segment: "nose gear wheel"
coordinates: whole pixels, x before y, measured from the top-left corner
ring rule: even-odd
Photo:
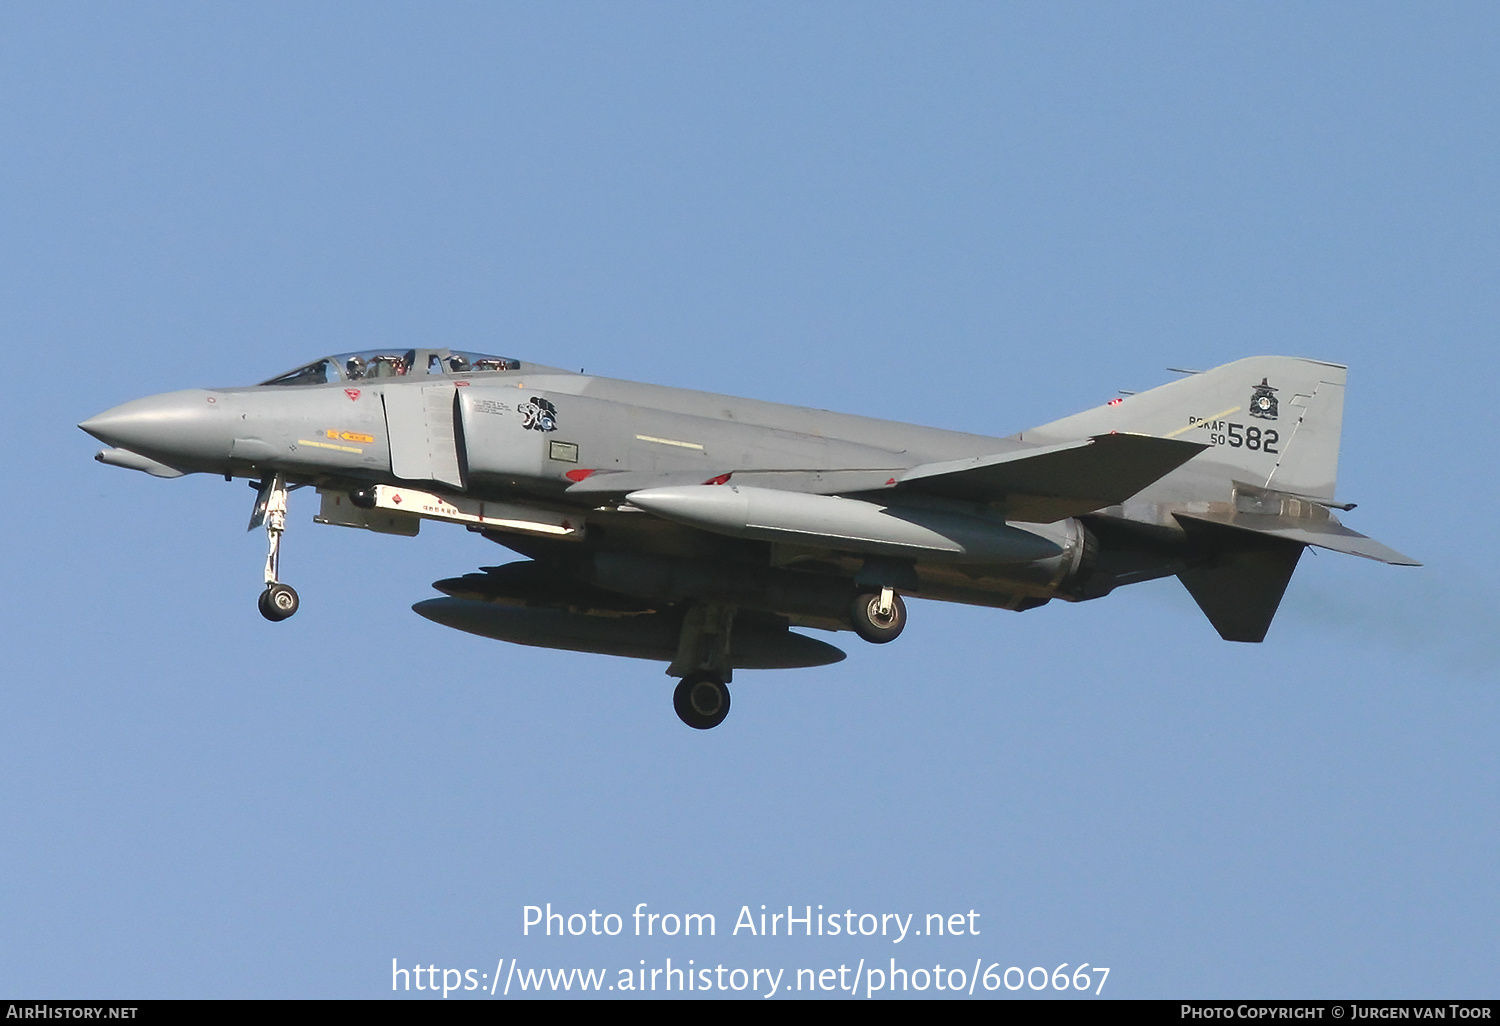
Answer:
[[[260,613],[269,621],[276,622],[289,618],[298,610],[299,598],[295,590],[287,584],[277,583],[270,586],[261,594],[258,605]]]

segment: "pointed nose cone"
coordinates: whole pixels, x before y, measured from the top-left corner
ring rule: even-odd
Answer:
[[[169,465],[208,469],[227,458],[231,442],[229,417],[221,398],[205,390],[187,390],[158,395],[128,402],[81,422],[80,428],[105,443],[159,460]]]

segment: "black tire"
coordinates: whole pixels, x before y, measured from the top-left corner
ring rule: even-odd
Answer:
[[[906,623],[906,609],[900,594],[894,595],[890,614],[882,617],[879,611],[880,593],[861,593],[852,603],[851,616],[855,632],[867,642],[882,644],[895,640],[902,632]]]
[[[674,708],[680,719],[687,725],[695,729],[704,730],[711,729],[723,722],[730,708],[730,696],[728,686],[711,673],[696,673],[683,678],[674,691]]]
[[[294,589],[282,583],[269,585],[259,598],[258,607],[262,615],[269,621],[277,622],[287,619],[296,613],[299,607],[299,598]]]

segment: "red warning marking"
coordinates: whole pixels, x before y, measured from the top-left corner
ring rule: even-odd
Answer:
[[[344,389],[345,393],[351,401],[358,400],[361,394],[361,389]]]
[[[467,386],[471,383],[467,381],[455,381],[455,387],[462,387]]]
[[[392,502],[399,505],[402,501],[402,497],[397,493],[392,496]]]
[[[583,480],[596,472],[594,469],[574,469],[566,472],[564,476],[571,481],[578,482]]]
[[[728,483],[733,473],[729,472],[711,478],[704,482],[705,485],[722,485]]]
[[[1117,397],[1107,402],[1107,406],[1111,406],[1111,407],[1119,405],[1123,402],[1123,398]]]
[[[894,478],[890,478],[886,483],[886,486],[893,486],[896,484],[896,480]]]

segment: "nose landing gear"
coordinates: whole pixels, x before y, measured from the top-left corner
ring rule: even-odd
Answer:
[[[278,622],[295,614],[299,606],[299,600],[296,590],[278,580],[281,536],[285,532],[288,491],[283,474],[276,474],[271,479],[260,484],[256,503],[248,529],[253,530],[264,523],[268,539],[268,553],[265,568],[265,588],[258,601],[259,612],[269,621]]]
[[[261,594],[258,604],[261,614],[268,620],[275,622],[288,618],[296,612],[299,605],[299,599],[295,590],[288,585],[277,582],[269,586]]]

